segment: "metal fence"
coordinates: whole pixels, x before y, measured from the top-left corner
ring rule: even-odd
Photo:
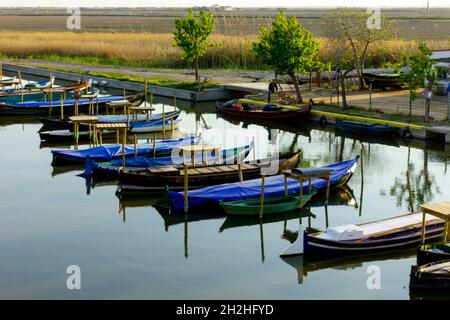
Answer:
[[[423,88],[417,91],[416,99],[412,100],[409,91],[404,89],[394,90],[367,89],[363,90],[353,90],[349,88],[346,91],[346,97],[347,105],[351,107],[355,107],[371,111],[407,117],[424,117],[426,112],[426,99],[423,93]],[[308,86],[302,86],[303,98],[307,100],[312,99],[316,102],[342,107],[342,98],[341,91],[331,86],[324,88],[313,87],[311,90]],[[446,120],[450,120],[450,95],[441,95],[433,94],[430,103],[430,114],[431,120],[439,121]]]

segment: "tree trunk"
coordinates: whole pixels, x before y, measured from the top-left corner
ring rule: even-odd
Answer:
[[[341,80],[341,85],[342,99],[342,103],[343,109],[345,109],[347,108],[346,95],[345,75],[346,74],[342,74],[340,78]]]
[[[430,119],[430,106],[431,102],[429,98],[426,98],[425,107],[425,122],[429,122],[430,121],[429,117]]]
[[[198,84],[200,82],[199,75],[199,59],[197,56],[195,59],[195,80]]]
[[[300,90],[297,79],[294,72],[290,72],[289,75],[294,85],[296,93],[297,101],[295,102],[299,103],[303,103],[303,101]]]

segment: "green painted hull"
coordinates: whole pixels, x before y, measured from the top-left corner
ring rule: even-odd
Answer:
[[[290,195],[289,196],[269,197],[264,199],[264,206],[263,215],[274,214],[292,211],[300,208],[310,201],[310,199],[316,194],[316,190],[311,192],[303,194],[303,197]],[[256,199],[249,199],[226,202],[220,202],[221,207],[225,210],[227,214],[234,215],[259,215],[260,211],[260,198]]]

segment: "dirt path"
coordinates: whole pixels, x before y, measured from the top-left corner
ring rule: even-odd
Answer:
[[[192,81],[194,78],[194,71],[187,69],[150,69],[112,66],[98,66],[58,61],[35,59],[37,60],[17,59],[0,59],[1,63],[19,64],[37,67],[47,67],[70,71],[97,72],[114,73],[118,74],[138,76],[159,79],[172,79],[176,81]],[[203,69],[199,72],[202,78],[207,77],[208,81],[212,81],[220,83],[229,83],[246,82],[270,80],[274,77],[273,73],[264,71],[231,70],[213,69]]]

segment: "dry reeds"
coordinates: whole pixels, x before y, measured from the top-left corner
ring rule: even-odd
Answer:
[[[32,32],[5,31],[0,33],[0,54],[7,57],[28,58],[60,59],[77,62],[148,67],[161,67],[174,68],[186,66],[181,59],[179,49],[173,46],[173,38],[171,33],[114,33]],[[252,43],[257,40],[257,35],[252,34],[230,35],[214,34],[211,40],[220,45],[210,49],[201,60],[201,68],[233,68],[256,69],[262,68],[252,51]],[[371,47],[365,67],[376,67],[381,66],[386,62],[399,62],[402,56],[408,55],[415,51],[416,46],[414,40],[391,40],[377,43]],[[319,57],[322,61],[332,61],[336,48],[333,43],[324,38],[319,38],[321,45]],[[228,32],[233,28],[243,28],[244,22],[234,17],[227,17],[223,26]],[[449,48],[450,40],[431,40],[427,43],[434,49]]]

